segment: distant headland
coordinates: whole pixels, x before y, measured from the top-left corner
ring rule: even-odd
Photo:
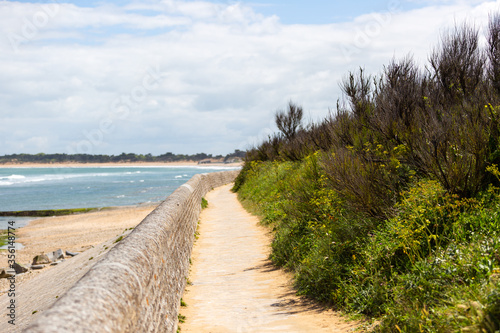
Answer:
[[[245,151],[235,150],[234,152],[226,155],[219,155],[213,156],[212,154],[200,153],[190,155],[186,154],[176,154],[169,152],[156,156],[148,154],[123,153],[119,155],[112,155],[72,154],[59,153],[51,154],[39,153],[37,154],[13,154],[0,156],[0,167],[19,166],[68,166],[81,165],[90,166],[99,165],[99,166],[120,164],[118,165],[138,165],[163,165],[167,164],[172,165],[190,165],[235,164],[240,164],[246,153]]]

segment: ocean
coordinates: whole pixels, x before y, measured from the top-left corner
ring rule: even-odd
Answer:
[[[216,166],[104,166],[98,167],[24,168],[0,168],[0,211],[41,210],[49,209],[84,208],[136,205],[158,203],[162,201],[176,189],[196,174],[238,169],[233,167]],[[15,220],[17,228],[25,225],[35,218],[29,217],[0,217],[0,229],[6,229],[8,220]]]

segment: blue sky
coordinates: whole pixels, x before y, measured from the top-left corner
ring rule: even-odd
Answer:
[[[489,13],[500,8],[500,1],[429,0],[425,1],[293,1],[259,0],[235,2],[231,1],[134,0],[98,1],[4,1],[0,2],[0,155],[15,153],[69,153],[118,154],[125,152],[161,154],[166,152],[227,154],[235,149],[246,149],[274,131],[273,114],[291,100],[303,106],[308,120],[315,121],[325,117],[341,97],[339,83],[347,73],[360,67],[375,75],[392,59],[410,55],[424,67],[431,49],[438,41],[440,34],[455,23],[467,20],[480,28],[484,26]]]
[[[357,1],[320,1],[316,0],[302,1],[297,0],[279,1],[256,0],[247,2],[256,11],[266,15],[275,15],[280,17],[280,21],[285,24],[327,24],[337,22],[345,22],[351,20],[360,15],[373,12],[386,10],[389,1],[371,1],[367,0]],[[407,9],[412,7],[416,7],[414,3],[406,1],[398,3],[400,7]],[[226,1],[213,1],[220,3],[229,3]]]
[[[396,4],[400,10],[407,10],[424,7],[430,3],[435,3],[439,1],[391,1],[383,0],[339,1],[311,0],[307,1],[291,0],[286,1],[266,0],[253,0],[251,1],[239,1],[253,8],[256,12],[271,16],[275,15],[279,17],[281,22],[285,24],[327,24],[337,22],[345,22],[363,14],[387,10],[387,6],[391,4]],[[95,7],[104,4],[114,4],[118,6],[122,6],[131,3],[131,1],[125,0],[104,1],[84,0],[63,1],[83,7]],[[226,4],[233,4],[238,2],[238,1],[216,0],[212,0],[211,3]],[[43,3],[48,1],[33,1],[21,0],[18,2],[31,3]],[[445,3],[450,1],[441,1]]]
[[[284,24],[327,24],[337,22],[347,22],[363,14],[387,10],[389,1],[371,1],[367,0],[357,1],[300,1],[296,0],[288,1],[271,1],[259,0],[251,2],[255,4],[254,9],[267,15],[278,15]],[[417,7],[415,3],[405,1],[397,3],[401,10],[413,8]]]

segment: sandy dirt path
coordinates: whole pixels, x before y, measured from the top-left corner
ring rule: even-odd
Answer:
[[[303,298],[297,297],[291,285],[291,276],[281,270],[274,267],[268,259],[271,238],[267,230],[258,224],[258,219],[247,212],[238,201],[236,195],[230,191],[232,184],[215,189],[206,195],[209,205],[200,215],[199,236],[193,250],[191,271],[189,277],[190,281],[183,298],[188,307],[181,307],[180,314],[186,317],[185,323],[180,324],[181,332],[324,332],[351,332],[358,323],[347,322],[337,313],[323,308]]]

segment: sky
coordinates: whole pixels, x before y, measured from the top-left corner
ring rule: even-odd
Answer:
[[[423,68],[432,49],[446,30],[465,21],[481,30],[486,26],[489,14],[500,10],[500,1],[427,0],[318,1],[272,0],[228,1],[133,0],[97,1],[0,1],[0,155],[19,153],[64,153],[113,154],[130,153],[159,155],[164,153],[191,154],[202,152],[217,155],[250,148],[275,131],[274,114],[292,101],[304,108],[306,122],[319,121],[335,110],[337,101],[343,97],[338,83],[350,72],[361,68],[376,76],[391,60],[411,55]]]

